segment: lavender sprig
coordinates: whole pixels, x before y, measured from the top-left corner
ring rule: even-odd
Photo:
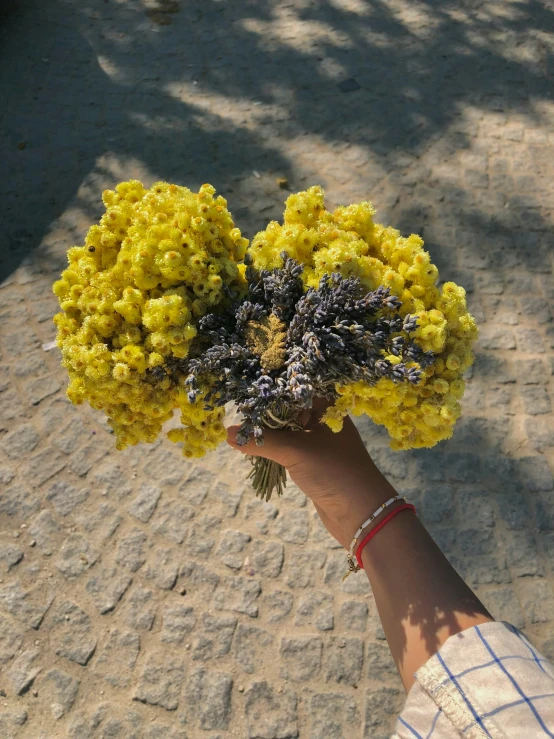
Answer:
[[[205,345],[199,356],[177,362],[179,374],[185,374],[189,400],[193,403],[205,392],[204,402],[209,409],[234,401],[243,417],[238,438],[239,444],[245,444],[253,437],[258,445],[263,445],[263,430],[270,418],[296,418],[302,410],[311,407],[315,396],[337,397],[336,386],[358,381],[372,384],[385,377],[397,382],[419,383],[422,368],[433,362],[433,355],[422,351],[410,336],[417,326],[415,316],[398,316],[401,301],[383,286],[365,294],[357,277],[346,278],[336,273],[322,277],[317,288],[304,289],[301,277],[303,267],[284,253],[282,269],[256,271],[247,261],[248,294],[242,300],[230,293],[230,308],[220,313],[209,314],[201,319],[199,329]],[[387,360],[388,354],[399,358],[397,364]]]

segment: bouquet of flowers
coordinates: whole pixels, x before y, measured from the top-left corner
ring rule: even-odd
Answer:
[[[233,221],[226,202],[211,185],[203,185],[197,194],[183,187],[157,182],[147,191],[139,181],[130,181],[102,194],[107,213],[88,232],[84,246],[68,250],[69,266],[53,287],[63,312],[57,314],[58,342],[70,379],[68,397],[75,403],[87,402],[106,413],[120,448],[155,439],[178,408],[182,425],[167,432],[171,441],[182,443],[185,457],[200,457],[227,438],[223,422],[225,404],[234,401],[243,417],[238,443],[254,439],[262,445],[264,428],[299,428],[299,416],[318,397],[326,397],[330,405],[322,420],[338,432],[347,413],[365,414],[388,429],[394,449],[430,446],[451,435],[464,390],[463,374],[473,362],[471,347],[478,330],[466,307],[464,289],[450,282],[437,289],[438,272],[418,236],[402,237],[396,229],[375,224],[369,201],[326,212],[322,187],[313,187],[287,198],[283,225],[273,221],[248,244]],[[251,475],[255,492],[268,500],[274,490],[281,494],[287,477],[278,464],[256,457]]]

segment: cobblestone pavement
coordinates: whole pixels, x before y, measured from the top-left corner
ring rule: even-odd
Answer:
[[[243,483],[246,462],[226,448],[196,464],[185,463],[169,441],[118,453],[99,414],[69,406],[57,350],[45,352],[41,345],[54,339],[52,281],[63,266],[66,247],[81,242],[88,223],[100,214],[100,193],[123,178],[164,179],[196,187],[206,180],[218,186],[249,237],[281,214],[284,196],[275,179],[287,176],[292,190],[323,183],[330,205],[372,198],[380,220],[422,234],[443,276],[465,284],[482,331],[464,413],[453,440],[427,452],[394,454],[380,430],[364,420],[359,424],[378,465],[419,504],[423,519],[452,562],[494,613],[522,628],[544,653],[554,658],[554,545],[552,373],[554,107],[547,81],[553,74],[554,11],[548,2],[497,0],[288,0],[165,0],[157,5],[127,0],[11,0],[0,18],[2,283],[0,302],[0,734],[3,738],[248,739],[385,738],[404,699],[367,584],[361,574],[341,583],[345,554],[329,539],[298,489],[273,504],[260,504]]]

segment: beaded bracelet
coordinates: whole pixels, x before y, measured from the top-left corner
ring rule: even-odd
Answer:
[[[356,557],[359,569],[363,569],[362,556],[362,552],[364,548],[375,535],[391,520],[399,513],[405,510],[411,510],[415,515],[416,509],[414,505],[406,502],[397,508],[389,513],[380,523],[371,530],[358,546],[356,553]]]
[[[399,500],[406,502],[406,499],[398,494],[389,499],[375,510],[373,514],[365,521],[360,526],[353,537],[347,557],[349,569],[342,579],[343,582],[352,572],[358,572],[361,568],[356,562],[355,557],[355,548],[357,540],[364,528],[372,522],[381,512],[394,503]]]

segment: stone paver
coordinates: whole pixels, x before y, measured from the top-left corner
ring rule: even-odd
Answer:
[[[100,415],[66,402],[58,352],[40,347],[54,338],[52,282],[65,264],[65,248],[82,240],[88,223],[100,213],[100,192],[123,178],[164,179],[195,187],[209,180],[228,198],[230,208],[248,237],[280,215],[286,193],[275,180],[287,176],[291,190],[324,184],[329,206],[372,198],[380,220],[423,235],[444,279],[458,279],[466,288],[482,333],[465,403],[465,414],[452,440],[430,451],[393,454],[382,431],[363,419],[359,426],[380,467],[421,507],[421,515],[448,556],[493,611],[519,626],[553,658],[554,558],[553,276],[554,114],[551,87],[554,13],[549,3],[470,0],[291,2],[77,0],[11,0],[0,9],[1,280],[0,309],[0,735],[28,739],[124,737],[128,739],[295,739],[386,738],[403,698],[368,586],[361,575],[341,583],[345,556],[323,531],[309,503],[292,487],[283,500],[261,505],[241,481],[247,463],[227,449],[190,465],[169,442],[118,453]]]

